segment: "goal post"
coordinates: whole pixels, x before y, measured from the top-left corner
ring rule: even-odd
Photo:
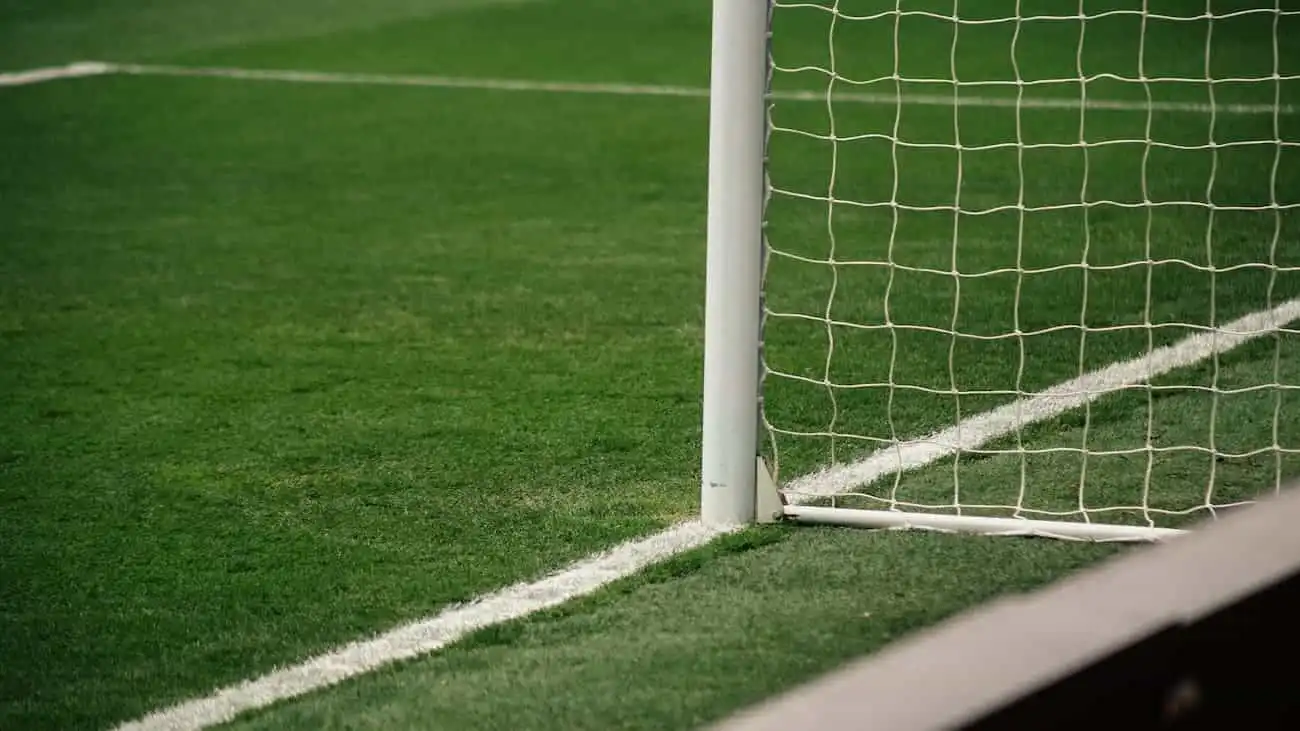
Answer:
[[[797,522],[1099,540],[1155,540],[1179,534],[1191,522],[1247,506],[1300,472],[1300,220],[1300,48],[1281,41],[1300,32],[1300,12],[1276,2],[1176,4],[1123,0],[1096,2],[921,0],[713,0],[700,516],[705,523],[735,525],[779,516]]]
[[[703,521],[715,524],[743,524],[755,520],[759,390],[760,308],[766,110],[768,6],[764,0],[714,0],[713,9],[709,144],[705,341],[703,404],[701,512]]]

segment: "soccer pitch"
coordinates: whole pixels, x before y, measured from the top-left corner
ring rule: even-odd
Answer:
[[[227,4],[65,0],[32,7],[0,1],[0,72],[89,59],[154,65],[521,80],[514,88],[115,74],[0,89],[0,667],[0,729],[103,729],[542,574],[697,514],[708,103],[696,91],[708,84],[709,9],[703,2],[393,0],[349,5],[292,0]],[[774,526],[744,530],[559,608],[478,632],[448,649],[238,719],[231,728],[685,728],[707,722],[992,596],[1032,588],[1120,550],[1104,545]],[[863,390],[839,402],[841,431],[915,437],[1010,400],[1006,394],[938,395],[959,372],[962,390],[1041,389],[1141,352],[1188,336],[1188,327],[1090,332],[1082,357],[1078,331],[1046,331],[1026,341],[954,339],[943,328],[983,335],[1072,323],[1220,323],[1300,295],[1300,217],[1260,215],[1114,208],[1091,212],[1088,277],[1054,265],[1080,262],[1076,217],[989,215],[964,223],[955,259],[951,213],[910,211],[892,235],[899,269],[846,268],[835,282],[840,319],[878,319],[888,289],[893,317],[936,331],[864,331],[837,341],[838,380],[920,385],[930,390]],[[1224,206],[1300,203],[1300,152],[1248,146],[1201,147],[1206,140],[1300,140],[1300,114],[1208,113],[1206,94],[1156,86],[1165,109],[1149,117],[1132,91],[1103,84],[1088,92],[1118,105],[1085,113],[1088,139],[1169,140],[1145,162],[1135,146],[1042,150],[1024,159],[1007,147],[964,153],[965,206],[1078,200],[1083,179],[1089,200],[1206,199]],[[1079,458],[1052,447],[1130,445],[1148,438],[1233,453],[1300,445],[1295,396],[1259,385],[1300,383],[1300,348],[1291,335],[1264,339],[1160,378],[1158,399],[1127,392],[1023,431],[1035,458],[965,458],[961,482],[992,500],[1022,480],[1049,485],[1048,502],[1065,506],[1079,497]],[[1080,139],[1080,110],[1048,104],[1016,116],[1014,90],[992,89],[960,112],[923,101],[847,100],[832,107],[840,135],[889,133],[949,147],[905,149],[894,173],[888,144],[843,144],[836,198],[953,202],[958,165],[950,147]],[[1187,450],[1154,465],[1158,503],[1198,502],[1211,475],[1224,495],[1245,497],[1300,471],[1300,460],[1274,451],[1218,460]],[[1273,49],[1249,17],[1216,25],[1215,77],[1300,68],[1300,48]],[[825,140],[777,134],[771,148],[774,186],[824,193],[830,171]],[[774,198],[772,244],[811,259],[826,254],[826,205]],[[814,377],[825,367],[827,344],[817,323],[772,322],[766,350],[774,368]],[[779,310],[815,311],[828,303],[827,268],[774,262],[768,304]],[[829,414],[825,389],[770,380],[769,417],[792,432],[820,429]],[[1121,455],[1088,460],[1088,490],[1102,502],[1128,505],[1148,474],[1147,459]],[[838,212],[834,232],[842,257],[879,258],[894,224],[883,209]],[[1205,28],[1152,31],[1144,51],[1168,73],[1205,73]],[[826,64],[825,17],[792,12],[773,51],[808,64]],[[1058,37],[1022,38],[1021,62],[1049,76],[1076,68],[1077,24]],[[960,56],[972,75],[1004,76],[1009,30],[972,28]],[[1135,28],[1118,21],[1092,28],[1088,63],[1131,72]],[[920,25],[902,37],[918,73],[940,75],[954,59],[950,34]],[[867,36],[836,54],[845,72],[867,77],[893,58]],[[777,104],[774,124],[824,130],[828,107],[815,99]],[[911,494],[939,500],[953,488],[951,461],[906,476]],[[824,464],[825,445],[795,442],[783,453],[783,477]],[[1225,85],[1219,104],[1272,104],[1273,85]],[[952,278],[926,272],[1042,269],[1042,275]],[[543,84],[625,84],[618,93],[574,93]],[[1194,263],[1145,269],[1105,266],[1147,258]],[[1279,84],[1280,103],[1300,105],[1300,87]],[[780,91],[825,89],[792,74]]]

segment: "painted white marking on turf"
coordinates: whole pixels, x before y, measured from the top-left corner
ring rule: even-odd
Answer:
[[[710,92],[706,87],[604,83],[555,82],[532,80],[335,72],[132,64],[112,64],[113,69],[120,73],[145,76],[207,77],[309,84],[367,85],[473,89],[478,90],[635,96],[654,96],[707,98]],[[1082,104],[1090,109],[1173,112],[1235,114],[1300,114],[1300,107],[1293,105],[1205,103],[1164,101],[1147,102],[1089,98]],[[1032,97],[1024,98],[963,95],[957,101],[958,106],[1078,110],[1082,100],[1070,98]],[[842,91],[834,94],[835,100],[880,105],[894,105],[901,99],[897,95]],[[929,106],[953,106],[951,94],[903,94],[902,104]],[[820,91],[776,90],[769,95],[775,100],[825,102],[825,93]]]
[[[17,86],[33,84],[63,79],[100,75],[110,73],[114,70],[112,65],[99,62],[79,62],[64,66],[34,69],[21,71],[0,73],[0,87]]]
[[[538,581],[517,584],[463,605],[451,607],[433,617],[400,627],[373,638],[355,642],[295,666],[279,669],[259,678],[223,688],[206,697],[177,704],[118,727],[119,731],[179,731],[196,730],[231,720],[241,713],[321,689],[396,661],[417,657],[444,647],[474,631],[546,609],[587,594],[671,556],[704,545],[715,538],[738,529],[710,527],[693,520],[644,539],[631,541],[573,564],[569,568]]]
[[[989,442],[1013,434],[1020,427],[1048,420],[1126,387],[1133,386],[1224,353],[1259,337],[1274,333],[1300,317],[1300,297],[1283,303],[1272,309],[1249,314],[1213,330],[1199,332],[1185,339],[1130,360],[1117,363],[960,422],[956,425],[925,437],[882,448],[858,462],[835,466],[791,480],[782,487],[792,501],[803,502],[864,487],[882,478],[922,467],[951,456],[961,450],[976,449]]]

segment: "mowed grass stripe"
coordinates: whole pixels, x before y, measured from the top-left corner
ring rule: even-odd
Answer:
[[[524,102],[476,94],[420,101],[367,90],[238,86],[213,91],[177,81],[107,78],[88,96],[80,85],[45,85],[7,90],[0,197],[0,393],[7,407],[0,445],[4,633],[0,727],[96,728],[471,598],[692,515],[694,508],[697,425],[701,227],[703,109],[667,103],[630,122],[616,99]]]
[[[61,63],[71,58],[102,57],[136,60],[168,58],[176,54],[281,42],[290,39],[342,34],[389,24],[440,20],[477,11],[492,11],[537,0],[373,0],[362,5],[314,0],[284,0],[270,4],[257,0],[228,0],[217,6],[202,0],[176,0],[163,4],[142,4],[128,0],[96,0],[93,4],[76,0],[54,0],[37,4],[0,4],[0,71]]]

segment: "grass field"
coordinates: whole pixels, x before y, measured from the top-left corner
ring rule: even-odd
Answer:
[[[277,83],[228,79],[107,76],[0,89],[0,713],[0,729],[101,729],[526,578],[696,514],[707,103],[701,98]],[[893,262],[830,266],[774,257],[767,291],[772,309],[873,324],[888,310],[895,330],[837,329],[830,380],[897,386],[838,391],[769,377],[768,417],[788,432],[822,431],[836,412],[837,459],[853,458],[879,439],[917,436],[1014,397],[1186,336],[1190,324],[1219,322],[1300,295],[1297,148],[1217,142],[1300,139],[1300,116],[1086,110],[1083,137],[1108,146],[972,149],[995,143],[1078,143],[1079,110],[936,106],[845,101],[778,103],[775,124],[840,137],[841,142],[778,133],[771,144],[773,185],[809,197],[775,196],[770,214],[772,246],[808,259],[825,259],[833,230],[837,261]],[[1109,546],[777,527],[745,531],[561,609],[481,632],[448,650],[238,720],[247,728],[678,728],[700,724],[993,595],[1032,588],[1118,550]],[[707,85],[709,16],[704,2],[406,0],[211,4],[0,0],[0,71],[80,60],[694,86]],[[1143,455],[1090,457],[1084,492],[1098,505],[1128,503],[1145,483],[1168,505],[1255,492],[1300,469],[1288,452],[1300,442],[1289,391],[1258,386],[1300,383],[1300,349],[1290,334],[1262,341],[1018,435],[1033,457],[963,455],[958,472],[971,500],[1029,483],[1044,505],[1077,500],[1080,448],[1123,450],[1146,444],[1200,448]],[[1214,76],[1300,73],[1297,49],[1271,47],[1272,28],[1247,15],[1215,21],[1210,56]],[[1144,47],[1151,75],[1205,75],[1206,22],[1151,22]],[[1056,21],[1027,29],[1017,41],[1023,78],[1076,77],[1078,22]],[[828,373],[825,323],[777,318],[769,322],[769,365],[817,379]],[[774,53],[783,65],[829,67],[827,13],[788,7],[777,12]],[[877,76],[894,31],[888,20],[837,23],[836,69],[855,80]],[[1007,25],[963,25],[957,53],[963,80],[1013,79]],[[954,54],[948,25],[917,17],[899,28],[904,77],[944,77]],[[1138,29],[1127,15],[1089,22],[1085,73],[1134,74]],[[962,216],[955,239],[952,212],[922,210],[959,201],[964,209],[1143,200],[1277,208],[1209,213],[1205,206],[1063,208]],[[1292,82],[1216,85],[1216,102],[1300,104],[1300,86]],[[826,463],[827,440],[790,437],[781,445],[784,476]],[[906,489],[927,499],[952,495],[953,462],[906,477]],[[1152,84],[1159,100],[1209,103],[1204,84]],[[1100,81],[1090,97],[1142,101],[1132,84]],[[825,89],[816,71],[777,75],[780,89]],[[1152,11],[1187,14],[1205,6],[1168,0]],[[1078,97],[1077,86],[1047,84],[1034,94]],[[837,201],[901,203],[903,207],[826,206],[828,191]],[[1004,99],[1015,89],[979,86],[970,93]],[[850,136],[893,132],[909,146]],[[1151,258],[1168,264],[1105,269]],[[1146,323],[1171,327],[1080,330]]]

